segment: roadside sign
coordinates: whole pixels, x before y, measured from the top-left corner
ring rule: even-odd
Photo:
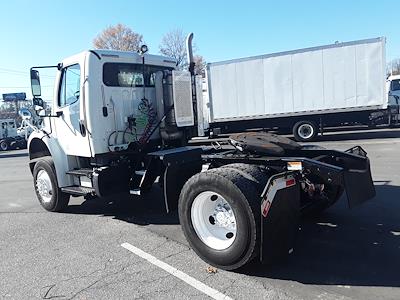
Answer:
[[[26,101],[26,93],[22,92],[23,93],[7,93],[2,95],[3,99],[3,101],[7,102],[8,101]]]

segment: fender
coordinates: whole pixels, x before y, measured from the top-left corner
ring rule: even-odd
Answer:
[[[70,186],[74,184],[71,176],[66,176],[66,172],[77,167],[77,163],[75,157],[67,156],[63,149],[60,146],[57,140],[42,131],[33,131],[29,137],[28,142],[28,147],[30,162],[29,160],[29,165],[32,173],[35,164],[41,157],[51,155],[54,162],[58,183],[59,187]]]

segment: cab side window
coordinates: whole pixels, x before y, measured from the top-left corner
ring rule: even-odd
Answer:
[[[58,103],[59,107],[67,106],[72,104],[79,100],[80,94],[80,66],[77,64],[64,68],[62,72],[61,82],[61,86],[59,92],[59,96]]]
[[[400,90],[400,80],[393,80],[391,83],[391,89],[392,91],[396,91]]]

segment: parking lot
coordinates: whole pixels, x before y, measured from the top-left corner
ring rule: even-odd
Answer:
[[[343,150],[359,144],[368,152],[377,193],[374,199],[351,210],[347,209],[345,197],[316,219],[304,219],[301,223],[295,251],[286,261],[272,266],[263,266],[255,263],[238,272],[229,272],[211,269],[189,248],[181,231],[176,213],[165,214],[161,191],[155,188],[145,197],[125,199],[122,195],[108,199],[97,199],[85,201],[82,197],[72,198],[68,210],[64,213],[50,213],[41,208],[34,193],[31,175],[28,168],[28,155],[26,150],[0,152],[0,297],[6,299],[202,299],[215,292],[215,298],[256,299],[400,299],[400,162],[400,129],[390,129],[365,132],[358,131],[326,135],[317,143],[325,147]],[[125,242],[143,251],[144,255],[138,255],[121,246]],[[166,264],[176,269],[169,272],[162,268]],[[150,263],[146,255],[159,259]]]

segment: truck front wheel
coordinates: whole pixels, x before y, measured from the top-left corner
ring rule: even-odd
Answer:
[[[316,124],[314,122],[310,121],[298,121],[293,127],[293,134],[295,138],[296,141],[305,142],[311,141],[314,140],[318,133],[318,128]]]
[[[195,175],[187,181],[182,190],[179,201],[179,217],[183,231],[193,250],[206,262],[219,268],[229,270],[237,269],[249,262],[258,254],[260,231],[259,195],[253,181],[247,178],[237,170],[228,168],[223,168],[206,171]]]
[[[68,205],[69,199],[69,195],[62,192],[58,185],[55,169],[54,163],[51,157],[44,157],[35,164],[33,171],[34,183],[35,191],[38,199],[41,205],[48,211],[55,212],[59,212],[65,209]]]
[[[7,141],[6,140],[2,140],[0,143],[0,149],[3,151],[7,151],[9,149],[9,145]]]

